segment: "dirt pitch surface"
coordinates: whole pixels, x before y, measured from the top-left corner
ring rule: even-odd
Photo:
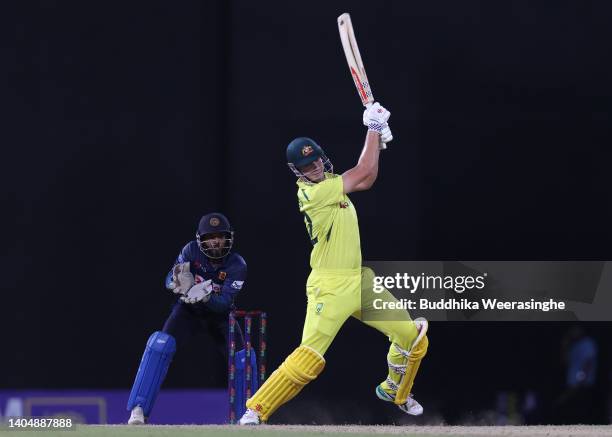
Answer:
[[[508,436],[525,437],[534,436],[559,437],[563,436],[582,437],[612,437],[612,425],[602,426],[579,425],[573,426],[505,426],[501,427],[481,426],[359,426],[355,425],[331,426],[266,425],[254,427],[242,427],[225,425],[211,425],[197,426],[193,425],[175,426],[154,425],[138,426],[110,425],[84,425],[70,431],[33,431],[23,430],[15,432],[6,428],[0,428],[0,437],[40,437],[44,436],[63,437],[246,437],[252,435],[256,437],[310,437],[325,436],[348,437],[377,437],[388,435],[444,437],[449,436]]]

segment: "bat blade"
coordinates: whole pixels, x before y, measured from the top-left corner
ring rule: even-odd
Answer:
[[[374,102],[373,94],[371,89],[363,63],[355,36],[350,16],[348,13],[344,13],[337,18],[340,36],[342,44],[349,68],[360,98],[363,105],[367,107]]]

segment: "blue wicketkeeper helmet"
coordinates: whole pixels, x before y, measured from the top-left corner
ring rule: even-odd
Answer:
[[[225,257],[230,251],[233,245],[234,239],[234,232],[228,220],[223,214],[214,212],[206,215],[202,217],[198,225],[196,236],[197,242],[200,249],[207,257],[216,259]],[[226,237],[224,243],[221,247],[209,247],[206,243],[207,236],[211,234],[222,234]]]

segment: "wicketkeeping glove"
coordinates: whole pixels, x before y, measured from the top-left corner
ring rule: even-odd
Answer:
[[[200,302],[206,303],[210,298],[212,291],[212,280],[208,280],[197,284],[190,288],[186,295],[180,297],[180,300],[186,303],[192,304]]]
[[[178,294],[185,295],[189,290],[195,283],[194,275],[190,271],[190,262],[185,263],[177,264],[173,269],[172,280],[169,285],[169,288],[173,293]]]

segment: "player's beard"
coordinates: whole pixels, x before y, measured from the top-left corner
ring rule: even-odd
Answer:
[[[218,259],[223,257],[223,254],[225,250],[226,249],[219,247],[215,248],[210,248],[208,251],[212,258]]]
[[[217,246],[207,245],[206,246],[205,254],[212,260],[220,260],[229,254],[228,253],[231,249],[232,244],[230,239],[226,239],[223,243]]]

